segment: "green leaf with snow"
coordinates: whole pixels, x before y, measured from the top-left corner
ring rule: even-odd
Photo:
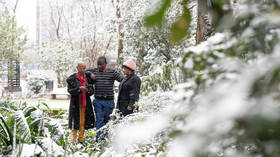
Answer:
[[[161,27],[164,17],[164,14],[170,5],[171,1],[172,0],[162,0],[162,4],[163,3],[160,9],[155,13],[154,14],[149,16],[145,18],[146,26],[150,27],[154,26],[158,26]]]
[[[13,136],[10,130],[10,129],[6,123],[4,118],[0,113],[0,143],[3,143],[5,147],[6,146],[14,144],[13,143]]]
[[[189,34],[189,28],[191,20],[191,14],[189,10],[188,9],[184,9],[183,15],[179,17],[173,25],[172,25],[170,34],[169,35],[170,40],[175,43],[179,41]]]
[[[29,126],[27,122],[27,118],[24,115],[23,111],[19,110],[17,111],[12,114],[12,118],[13,124],[16,124],[14,125],[13,126],[13,130],[16,130],[16,132],[13,132],[14,136],[16,136],[18,140],[20,140],[22,142],[27,143],[31,143],[31,135]],[[15,127],[17,128],[14,128]]]

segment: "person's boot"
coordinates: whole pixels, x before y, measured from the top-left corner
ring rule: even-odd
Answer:
[[[77,135],[77,131],[79,130],[73,130],[72,133],[73,133],[72,140],[72,144],[76,144]]]
[[[78,141],[81,143],[83,143],[84,133],[85,129],[84,131],[84,127],[80,127]]]

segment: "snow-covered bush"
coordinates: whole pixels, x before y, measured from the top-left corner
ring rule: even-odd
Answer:
[[[30,96],[36,96],[43,92],[45,88],[47,81],[49,81],[50,80],[48,76],[38,73],[34,74],[32,74],[28,75],[26,81],[27,79],[27,87],[30,92],[27,94]]]
[[[178,77],[176,72],[175,72],[177,68],[171,61],[167,63],[160,67],[159,66],[160,71],[157,71],[152,74],[149,76],[144,76],[142,77],[141,92],[142,95],[147,95],[152,91],[157,91],[158,89],[158,92],[162,90],[163,91],[171,90],[174,84],[176,84],[177,81],[178,83]]]

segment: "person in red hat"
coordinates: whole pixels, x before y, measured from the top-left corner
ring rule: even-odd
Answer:
[[[120,113],[122,116],[126,116],[134,112],[135,106],[134,107],[135,102],[139,100],[139,96],[141,84],[141,79],[135,74],[136,66],[136,62],[135,64],[136,59],[135,58],[125,61],[124,63],[122,67],[123,67],[123,72],[126,76],[121,82],[119,86],[119,92],[117,104],[117,108]]]

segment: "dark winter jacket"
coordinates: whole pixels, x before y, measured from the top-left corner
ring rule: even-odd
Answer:
[[[123,76],[119,73],[113,69],[108,68],[105,72],[100,72],[98,68],[93,68],[95,69],[88,69],[87,72],[90,72],[94,74],[96,78],[95,83],[95,92],[94,94],[95,98],[103,100],[112,100],[114,99],[114,95],[113,88],[114,82],[116,79],[119,83],[120,82],[123,80]]]
[[[80,82],[78,78],[77,77],[77,73],[75,73],[66,79],[68,86],[68,91],[71,95],[71,97],[69,109],[69,128],[79,130],[80,117],[79,106],[79,95],[81,92],[79,88],[80,84]],[[90,97],[93,93],[94,91],[91,79],[90,79],[88,75],[86,78],[86,87],[90,89],[89,90],[86,95],[86,100],[87,102],[85,112],[85,129],[87,129],[94,128],[95,124],[95,118],[91,101]]]
[[[121,113],[121,114],[125,116],[128,114],[132,113],[134,109],[134,105],[137,100],[138,102],[140,90],[141,85],[141,81],[139,77],[137,75],[133,74],[131,76],[127,78],[127,77],[123,79],[119,86],[119,92],[117,104],[117,108]],[[127,109],[128,106],[131,106],[133,110],[130,111],[128,110]]]

